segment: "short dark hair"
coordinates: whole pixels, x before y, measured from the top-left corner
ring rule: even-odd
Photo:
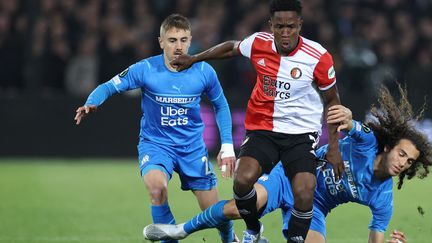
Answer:
[[[270,16],[273,17],[275,12],[280,11],[295,11],[300,17],[302,10],[301,0],[272,0],[270,4]]]
[[[190,22],[185,16],[178,14],[170,14],[162,23],[160,29],[160,34],[161,36],[168,30],[172,28],[176,28],[181,29],[188,31],[191,31],[191,26]]]

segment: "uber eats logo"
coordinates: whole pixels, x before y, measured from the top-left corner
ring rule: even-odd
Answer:
[[[188,119],[187,115],[189,109],[187,108],[178,108],[167,106],[166,107],[162,106],[161,107],[161,125],[164,126],[168,126],[187,125],[188,123]]]

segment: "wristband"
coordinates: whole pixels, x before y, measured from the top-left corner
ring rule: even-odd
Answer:
[[[221,151],[220,149],[221,154],[221,158],[223,159],[229,157],[235,157],[234,148],[233,149],[233,144],[231,144],[225,143],[221,145]]]

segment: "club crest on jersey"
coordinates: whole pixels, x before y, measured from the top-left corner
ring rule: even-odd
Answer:
[[[291,69],[290,73],[292,78],[297,79],[299,79],[301,77],[302,73],[302,72],[298,67],[294,67],[296,68]]]
[[[119,75],[119,77],[122,77],[126,76],[127,72],[128,74],[129,68],[126,68],[126,69],[122,71]]]
[[[333,79],[335,76],[335,71],[333,66],[331,66],[328,71],[328,77],[329,79]]]

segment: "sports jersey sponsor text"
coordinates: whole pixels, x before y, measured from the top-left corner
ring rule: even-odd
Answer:
[[[336,181],[334,176],[334,172],[332,168],[328,168],[323,171],[323,172],[325,184],[327,188],[327,190],[331,195],[335,195],[340,191],[344,191],[343,186],[341,183],[341,181]]]
[[[351,169],[349,161],[344,161],[345,173],[346,173],[348,182],[349,188],[353,197],[355,198],[359,198],[359,196],[358,191],[356,185],[355,187],[354,178]]]
[[[161,103],[172,104],[187,104],[192,102],[196,100],[196,97],[167,97],[155,96],[156,101]]]
[[[342,183],[342,180],[336,181],[334,176],[334,172],[333,168],[328,168],[323,171],[323,172],[325,183],[327,190],[331,195],[335,195],[339,192],[345,191]],[[348,161],[343,161],[344,165],[344,169],[346,176],[350,193],[355,198],[359,198],[359,193],[354,181],[354,177],[352,171],[351,172],[350,162]]]
[[[263,90],[265,95],[273,97],[277,97],[281,99],[289,99],[290,97],[290,92],[287,91],[289,91],[291,87],[290,83],[276,80],[266,75],[263,75]],[[281,90],[276,90],[279,89]]]
[[[186,116],[188,113],[189,108],[176,108],[168,106],[166,107],[162,106],[161,109],[161,125],[164,126],[168,126],[187,125],[188,123],[188,117]]]

